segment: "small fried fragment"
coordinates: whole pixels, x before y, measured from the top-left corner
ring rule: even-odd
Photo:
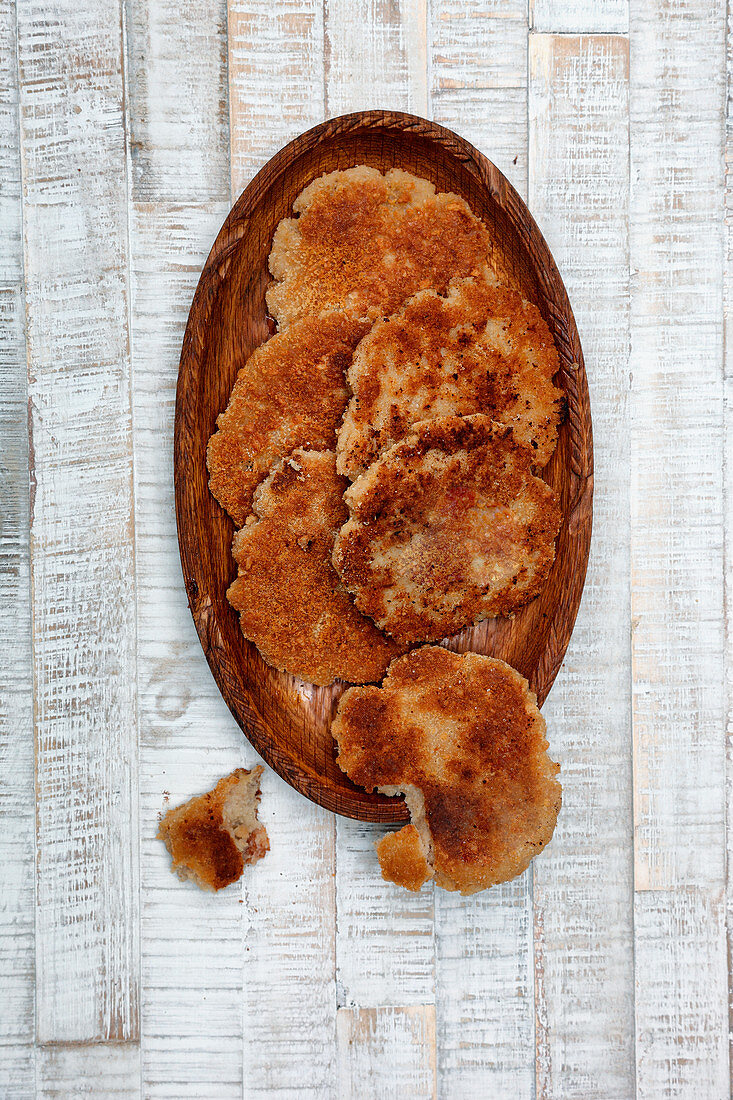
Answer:
[[[250,512],[253,492],[275,462],[298,446],[317,449],[334,447],[336,429],[340,423],[348,398],[345,376],[353,350],[371,325],[334,312],[302,320],[283,334],[277,334],[255,350],[239,372],[226,410],[217,419],[218,430],[209,441],[207,455],[211,492],[240,527]]]
[[[554,542],[562,517],[553,490],[531,472],[533,452],[515,441],[513,430],[477,413],[468,417],[444,417],[415,424],[405,439],[385,452],[344,494],[351,517],[336,537],[332,562],[359,609],[402,644],[425,640],[438,640],[484,618],[509,614],[538,595],[554,560]]]
[[[380,680],[393,657],[404,650],[378,630],[373,622],[359,613],[332,566],[331,555],[335,533],[348,517],[342,494],[347,483],[335,473],[335,453],[299,450],[278,463],[254,494],[253,514],[234,538],[232,551],[240,570],[226,595],[239,614],[243,635],[256,644],[266,663],[312,683],[326,686],[338,678],[357,683]]]
[[[257,766],[250,770],[240,768],[218,782],[213,790],[168,811],[159,823],[158,837],[163,840],[172,858],[172,868],[183,881],[189,879],[204,890],[217,891],[239,879],[245,865],[258,861],[270,850],[266,828],[257,819],[257,809],[260,798],[260,778],[265,768]]]
[[[362,787],[392,795],[404,792],[413,823],[378,843],[378,855],[384,877],[415,891],[431,875],[442,888],[470,894],[518,876],[552,837],[561,803],[561,786],[556,777],[560,767],[547,756],[546,726],[526,679],[503,661],[472,653],[456,654],[434,645],[413,651],[393,662],[381,688],[372,686],[351,688],[342,697],[331,731],[339,746],[338,764],[351,780]]]
[[[413,423],[441,416],[482,413],[514,428],[514,439],[533,448],[536,467],[544,468],[554,449],[564,401],[562,393],[551,381],[559,368],[558,354],[548,328],[538,309],[514,290],[481,277],[452,281],[445,298],[430,290],[420,291],[387,320],[378,321],[357,347],[347,374],[353,392],[338,436],[337,461],[339,472],[354,480],[384,451],[404,437]]]
[[[329,173],[312,182],[296,199],[293,209],[299,217],[281,220],[274,237],[268,266],[276,282],[267,292],[267,304],[281,331],[301,317],[328,309],[344,309],[358,316],[385,316],[411,295],[423,288],[445,289],[450,279],[486,270],[491,247],[488,232],[463,199],[453,193],[436,193],[432,183],[396,168],[384,174],[363,164],[351,169]]]

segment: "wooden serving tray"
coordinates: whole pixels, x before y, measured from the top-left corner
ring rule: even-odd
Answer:
[[[460,633],[447,643],[451,649],[476,651],[502,658],[524,674],[542,705],[558,672],[570,638],[582,594],[591,537],[593,477],[591,413],[582,350],[565,288],[548,248],[525,204],[503,175],[471,145],[447,129],[420,118],[396,112],[369,111],[336,118],[309,130],[280,151],[256,176],[233,207],[214,244],[199,281],[185,333],[178,380],[174,444],[176,512],[183,573],[189,603],[206,658],[224,698],[248,739],[269,765],[301,793],[330,810],[362,820],[400,822],[409,819],[402,800],[368,793],[352,785],[337,765],[329,726],[345,684],[321,689],[267,667],[253,644],[246,642],[224,593],[237,572],[231,554],[233,523],[209,493],[205,451],[218,414],[225,408],[238,370],[255,347],[269,337],[264,294],[270,279],[267,264],[273,233],[280,219],[291,215],[293,201],[309,182],[327,172],[365,163],[383,170],[395,166],[432,180],[438,190],[458,192],[485,223],[495,241],[493,260],[499,276],[539,307],[556,341],[561,361],[559,381],[567,396],[568,416],[560,432],[559,445],[543,476],[560,496],[564,518],[549,581],[540,596],[510,619],[490,620]]]

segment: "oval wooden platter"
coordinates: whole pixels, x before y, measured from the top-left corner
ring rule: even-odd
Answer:
[[[555,679],[571,635],[584,584],[592,524],[592,440],[590,406],[580,342],[565,288],[548,248],[526,206],[502,173],[470,144],[447,129],[417,117],[397,112],[370,111],[336,118],[311,129],[280,151],[256,176],[233,207],[216,240],[197,287],[184,338],[178,382],[175,424],[175,498],[182,568],[189,603],[204,652],[222,695],[249,740],[270,766],[304,795],[332,811],[362,820],[400,822],[409,818],[402,800],[367,793],[351,784],[336,764],[330,725],[344,683],[321,689],[269,668],[244,636],[224,593],[237,572],[230,551],[234,525],[207,490],[206,446],[217,417],[226,406],[239,367],[269,334],[265,303],[271,240],[279,220],[291,215],[293,201],[309,182],[327,172],[365,163],[384,170],[394,165],[431,180],[439,191],[454,191],[463,197],[493,235],[496,273],[539,307],[554,336],[562,363],[559,381],[567,396],[568,412],[555,453],[543,476],[559,493],[564,517],[550,579],[540,596],[511,619],[486,621],[445,642],[451,649],[477,651],[502,658],[526,675],[541,705]]]

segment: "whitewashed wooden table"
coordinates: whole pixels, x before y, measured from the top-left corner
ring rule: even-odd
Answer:
[[[727,932],[732,914],[726,875],[726,725],[732,702],[729,557],[732,442],[723,417],[732,395],[726,373],[724,296],[730,292],[725,212],[726,3],[718,0],[532,0],[453,0],[229,0],[145,0],[3,0],[0,9],[0,317],[1,321],[0,674],[0,1096],[11,1097],[482,1098],[564,1100],[683,1097],[714,1100],[730,1095]],[[256,758],[217,694],[187,611],[178,562],[172,494],[172,429],[177,362],[187,311],[203,260],[233,199],[278,146],[324,117],[367,107],[403,108],[449,125],[478,145],[525,194],[566,279],[585,347],[594,413],[597,479],[594,541],[585,597],[565,664],[545,708],[552,745],[563,766],[564,806],[554,841],[519,881],[467,900],[426,888],[416,897],[380,881],[372,846],[377,830],[317,810],[268,772],[261,804],[273,851],[236,886],[213,898],[175,880],[155,833],[159,811]]]

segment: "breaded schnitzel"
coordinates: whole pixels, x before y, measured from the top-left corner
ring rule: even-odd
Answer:
[[[232,551],[239,568],[238,577],[227,591],[228,600],[239,613],[244,636],[255,643],[268,664],[318,685],[330,684],[337,678],[358,683],[380,680],[392,658],[404,650],[378,630],[373,622],[359,613],[332,566],[331,554],[335,533],[348,517],[343,495],[346,482],[336,474],[334,452],[297,450],[277,464],[254,494],[253,514],[234,536]]]
[[[444,417],[415,424],[405,439],[385,452],[344,494],[351,517],[334,540],[333,563],[360,610],[401,643],[440,639],[484,618],[508,614],[536,596],[545,581],[554,559],[554,542],[562,517],[553,491],[531,472],[533,452],[515,441],[513,430],[479,414],[468,417]]]
[[[353,782],[369,790],[377,789],[387,794],[405,793],[413,824],[385,837],[376,847],[384,877],[415,891],[431,876],[443,888],[469,894],[518,876],[551,839],[561,804],[561,786],[556,777],[559,767],[547,756],[546,726],[526,679],[502,661],[472,653],[457,654],[430,645],[411,652],[393,662],[381,688],[372,686],[351,688],[342,696],[331,731],[339,746],[338,764]]]
[[[513,427],[515,439],[532,447],[537,468],[545,466],[556,446],[558,425],[564,405],[563,393],[551,382],[559,367],[558,355],[548,328],[537,308],[512,289],[479,277],[452,281],[444,298],[431,290],[420,291],[387,320],[378,321],[356,348],[347,378],[353,392],[338,436],[337,461],[339,472],[354,480],[386,449],[403,438],[413,423],[440,416],[482,413]]]
[[[249,770],[240,768],[218,782],[213,790],[168,811],[160,822],[158,837],[163,840],[172,858],[172,869],[183,879],[191,879],[204,890],[218,890],[239,879],[245,864],[255,863],[269,851],[269,841],[265,827],[257,819],[257,809],[260,798],[260,779],[264,770],[261,765]]]
[[[299,321],[282,334],[277,334],[255,350],[238,374],[226,411],[217,418],[218,429],[209,440],[207,455],[211,492],[240,527],[250,512],[253,491],[276,460],[298,447],[333,449],[336,431],[348,399],[345,375],[354,348],[370,326],[337,311]]]
[[[281,221],[275,232],[268,266],[276,282],[267,292],[267,303],[282,332],[298,318],[328,309],[344,309],[358,316],[385,316],[420,288],[445,289],[450,279],[485,269],[491,249],[489,234],[461,197],[451,193],[436,194],[433,184],[394,167],[384,175],[372,167],[362,166],[330,173],[312,182],[297,198],[293,208],[298,217]]]

